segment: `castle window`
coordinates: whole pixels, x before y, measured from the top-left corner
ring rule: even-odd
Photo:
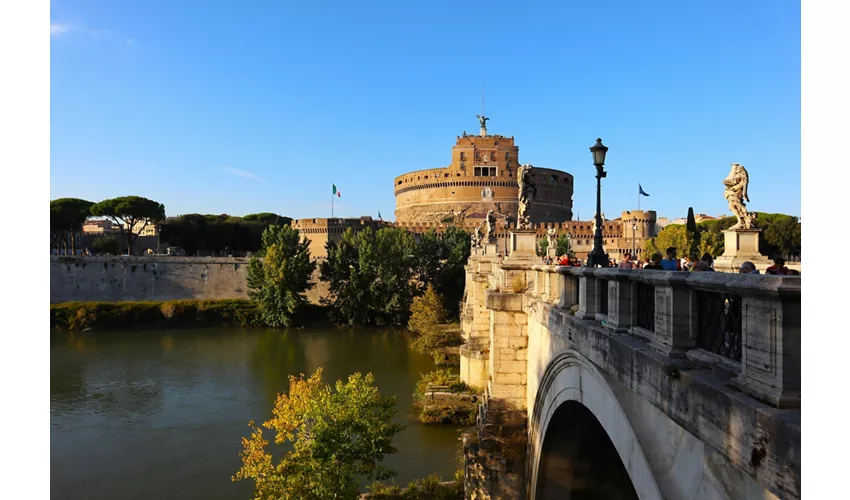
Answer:
[[[505,160],[508,161],[510,160],[510,152],[506,152],[505,155]]]
[[[466,159],[465,153],[463,152],[461,152],[460,155],[460,159],[461,161],[465,161]]]
[[[556,183],[558,181],[558,177],[555,175],[551,175],[551,179],[553,183]]]
[[[402,182],[400,179],[397,184],[400,185],[402,184]]]
[[[496,159],[496,153],[492,151],[490,157],[491,161],[495,161]]]

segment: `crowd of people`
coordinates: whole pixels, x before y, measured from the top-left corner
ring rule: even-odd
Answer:
[[[674,246],[666,249],[665,256],[660,253],[654,253],[647,262],[628,254],[618,263],[613,260],[610,261],[610,267],[616,267],[622,269],[637,269],[675,271],[706,272],[714,272],[714,258],[708,253],[703,254],[699,260],[693,261],[687,257],[677,258],[677,250]],[[800,275],[799,271],[790,269],[785,266],[785,260],[780,256],[773,259],[774,264],[765,270],[765,274],[772,275]],[[587,264],[578,259],[572,258],[568,255],[563,255],[555,260],[547,256],[543,258],[544,263],[551,265],[580,267]],[[738,274],[760,274],[754,263],[747,261],[739,265]]]

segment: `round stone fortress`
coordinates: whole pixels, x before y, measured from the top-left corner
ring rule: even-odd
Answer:
[[[475,222],[485,219],[488,211],[493,210],[512,222],[516,221],[518,206],[518,184],[516,178],[517,169],[521,164],[513,137],[486,134],[486,128],[482,128],[482,135],[461,135],[452,149],[452,160],[450,166],[410,172],[394,178],[394,190],[396,201],[395,219],[397,223],[405,224],[418,223],[452,223]],[[536,223],[570,221],[572,216],[573,176],[563,171],[535,167],[532,171],[538,192],[531,207],[531,220]]]

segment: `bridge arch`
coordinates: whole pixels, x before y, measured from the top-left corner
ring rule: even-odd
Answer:
[[[536,395],[532,417],[529,422],[528,491],[530,500],[546,500],[550,491],[552,473],[559,465],[550,461],[569,454],[573,459],[592,456],[599,466],[606,468],[607,483],[619,491],[621,498],[638,498],[642,500],[662,500],[662,496],[636,435],[617,398],[601,373],[590,361],[575,350],[566,350],[550,361],[543,375]],[[633,491],[628,491],[628,484],[623,483],[626,474]],[[598,446],[591,452],[588,443],[593,443]],[[571,475],[559,478],[570,483]],[[601,479],[597,476],[589,480]]]

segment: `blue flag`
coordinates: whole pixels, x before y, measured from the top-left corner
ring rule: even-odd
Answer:
[[[639,185],[639,194],[645,196],[651,196],[643,190],[640,184]]]
[[[380,211],[378,211],[378,216],[380,221],[382,221],[382,217],[380,213]]]

